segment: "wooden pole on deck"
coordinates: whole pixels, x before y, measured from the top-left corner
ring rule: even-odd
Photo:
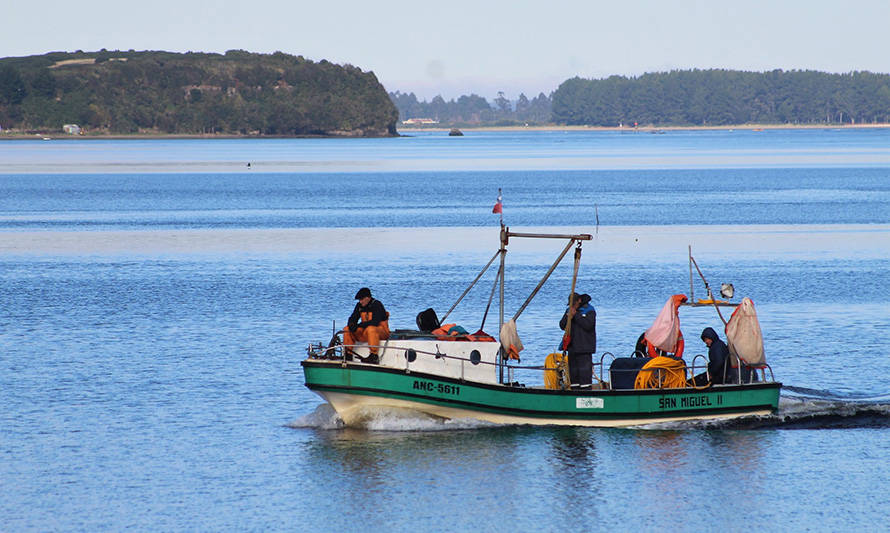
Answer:
[[[573,314],[567,314],[567,318],[565,331],[563,339],[563,349],[566,375],[564,379],[564,388],[570,388],[571,384],[570,373],[570,365],[568,355],[568,347],[571,341],[571,327]],[[575,250],[573,274],[569,300],[569,309],[567,313],[572,310],[575,302],[574,297],[581,256],[581,247],[579,242]]]

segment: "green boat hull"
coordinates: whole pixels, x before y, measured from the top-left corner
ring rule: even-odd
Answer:
[[[777,411],[781,384],[777,382],[717,386],[702,390],[691,388],[675,389],[619,390],[550,390],[541,388],[478,383],[374,365],[310,359],[302,362],[306,386],[331,404],[347,425],[359,425],[375,408],[390,407],[411,409],[431,416],[449,419],[471,418],[495,423],[608,427],[627,426],[674,421],[727,418],[750,415],[766,415]]]

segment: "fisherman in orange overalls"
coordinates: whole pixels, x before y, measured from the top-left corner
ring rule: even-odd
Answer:
[[[388,339],[390,335],[388,324],[389,313],[385,309],[381,302],[372,298],[370,289],[364,286],[356,293],[355,298],[358,302],[347,322],[347,326],[343,331],[343,343],[345,347],[346,360],[351,360],[353,353],[352,346],[358,342],[368,342],[370,355],[361,360],[366,363],[379,364],[378,352],[380,341]]]

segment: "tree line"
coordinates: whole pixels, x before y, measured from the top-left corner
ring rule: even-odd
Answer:
[[[491,125],[496,126],[527,125],[537,125],[550,124],[552,120],[550,96],[542,93],[530,100],[522,92],[515,101],[509,100],[503,92],[499,92],[493,103],[489,103],[486,99],[476,94],[466,95],[447,101],[440,95],[433,98],[430,102],[418,100],[414,93],[402,93],[398,91],[388,93],[398,110],[402,121],[414,118],[429,118],[451,126]]]
[[[853,124],[890,123],[890,75],[861,72],[842,74],[795,70],[789,71],[776,70],[762,73],[714,69],[710,70],[684,70],[646,74],[636,77],[612,76],[602,79],[584,79],[576,77],[565,81],[550,96],[542,94],[530,101],[523,95],[511,103],[501,92],[492,103],[475,94],[445,101],[440,95],[428,101],[418,101],[413,93],[390,92],[390,97],[399,110],[401,120],[412,118],[431,118],[447,125],[483,125],[554,124],[603,126],[608,127],[641,125],[650,126],[711,126],[753,124]]]
[[[25,131],[58,131],[65,123],[77,124],[90,132],[121,134],[132,133],[278,135],[351,135],[378,136],[395,135],[398,112],[374,74],[350,65],[337,65],[324,60],[317,62],[283,53],[261,54],[232,49],[224,54],[118,51],[56,52],[43,55],[0,59],[0,128]]]
[[[283,53],[259,54],[233,49],[224,54],[118,51],[57,52],[36,56],[0,59],[0,128],[23,131],[57,131],[65,124],[78,124],[88,132],[120,134],[134,133],[272,135],[396,135],[396,121],[426,117],[448,126],[491,125],[495,126],[556,124],[602,126],[713,126],[747,124],[850,124],[890,123],[890,75],[865,72],[836,74],[805,70],[754,72],[714,69],[651,73],[634,77],[616,76],[600,79],[568,78],[550,96],[542,93],[531,99],[522,94],[510,101],[502,91],[490,102],[475,93],[447,101],[442,97],[419,101],[414,93],[386,92],[374,74],[352,66],[313,61]]]
[[[890,75],[859,72],[836,74],[805,70],[776,70],[762,73],[714,69],[710,70],[686,70],[647,74],[637,77],[614,76],[597,80],[573,78],[562,83],[552,95],[552,121],[563,124],[603,126],[634,125],[666,125],[809,124],[851,124],[890,123]]]

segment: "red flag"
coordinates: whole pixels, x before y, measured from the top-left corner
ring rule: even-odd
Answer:
[[[492,209],[492,213],[498,214],[502,214],[503,205],[502,203],[502,199],[501,190],[499,187],[499,192],[496,203]]]

